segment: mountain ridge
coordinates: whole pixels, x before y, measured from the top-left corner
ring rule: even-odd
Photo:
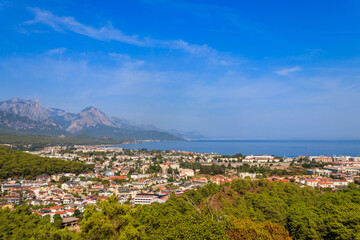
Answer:
[[[185,140],[184,138],[176,134],[163,130],[151,125],[146,125],[134,123],[125,119],[114,117],[110,117],[100,110],[93,106],[89,106],[85,108],[78,113],[74,113],[58,108],[45,108],[39,100],[26,100],[18,98],[13,98],[0,103],[0,128],[10,129],[55,136],[60,135],[71,135],[84,133],[96,138],[109,137],[116,139],[152,140],[167,141],[165,140],[178,141]]]

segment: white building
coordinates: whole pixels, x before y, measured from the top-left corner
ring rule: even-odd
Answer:
[[[260,163],[273,162],[274,158],[275,160],[274,156],[266,155],[249,155],[245,157],[242,161],[243,162],[256,162]]]
[[[136,173],[132,173],[131,175],[131,179],[137,180],[138,179],[148,178],[151,176],[148,174]]]
[[[244,179],[247,177],[248,177],[252,180],[256,179],[257,176],[262,175],[261,173],[254,173],[243,172],[239,173],[239,178]]]
[[[149,194],[148,194],[138,194],[135,196],[134,203],[135,204],[139,204],[143,205],[144,204],[148,204],[148,205],[153,203],[154,202],[164,203],[168,199],[168,195]]]
[[[189,177],[193,177],[194,175],[194,170],[190,169],[181,169],[180,172],[180,176],[184,177],[182,176]]]
[[[308,173],[312,175],[325,176],[330,176],[332,172],[332,171],[324,169],[320,169],[316,168],[315,169],[311,169],[307,171]]]

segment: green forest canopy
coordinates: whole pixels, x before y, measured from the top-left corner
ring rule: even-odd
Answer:
[[[40,134],[30,133],[0,128],[0,143],[9,144],[14,144],[19,146],[24,145],[31,145],[34,149],[41,148],[45,146],[54,145],[71,145],[80,144],[78,145],[87,144],[121,144],[130,140],[124,139],[120,139],[104,138],[106,137],[101,138],[97,138],[89,136],[85,134],[80,134],[69,136],[63,138],[51,136]]]
[[[6,210],[0,211],[0,238],[13,239],[27,239],[32,237],[36,239],[187,239],[312,239],[360,239],[360,190],[352,183],[347,190],[334,192],[302,187],[289,183],[276,182],[272,183],[266,180],[251,181],[247,180],[235,180],[231,183],[221,185],[209,184],[197,191],[192,190],[179,197],[172,195],[165,204],[156,203],[149,206],[145,205],[132,208],[126,205],[120,205],[116,197],[112,196],[105,201],[98,202],[97,206],[88,206],[80,223],[81,232],[76,233],[65,230],[62,231],[35,215],[30,216],[30,211],[17,209],[13,212]]]
[[[14,150],[0,145],[0,179],[4,179],[18,177],[29,179],[34,179],[38,175],[44,174],[71,173],[79,174],[80,173],[89,172],[93,171],[93,165],[84,164],[79,162],[67,161],[53,158],[43,157],[26,153],[19,151]]]

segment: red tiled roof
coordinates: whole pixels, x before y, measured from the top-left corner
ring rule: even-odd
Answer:
[[[128,179],[128,177],[124,176],[116,176],[108,178],[111,180],[118,179]]]
[[[63,207],[61,206],[55,206],[53,207],[49,208],[51,209],[63,209]]]
[[[55,214],[66,214],[66,212],[64,211],[59,211],[55,212]]]

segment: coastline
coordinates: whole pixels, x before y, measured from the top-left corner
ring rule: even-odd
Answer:
[[[360,140],[192,140],[188,141],[151,141],[114,145],[110,145],[129,149],[137,149],[146,148],[150,150],[166,150],[185,151],[201,153],[216,153],[224,155],[233,155],[239,153],[247,155],[271,155],[291,157],[312,155],[337,156],[344,155],[360,156]]]

